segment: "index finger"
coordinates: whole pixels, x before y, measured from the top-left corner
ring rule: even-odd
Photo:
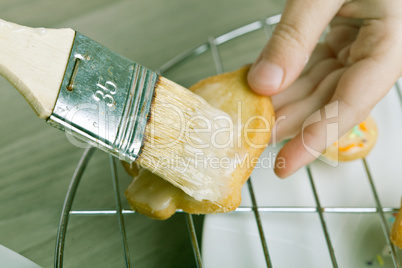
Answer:
[[[248,80],[251,87],[258,93],[265,95],[273,95],[286,88],[295,81],[303,69],[324,30],[343,4],[345,0],[333,0],[329,1],[315,0],[304,1],[302,0],[288,0],[283,14],[281,20],[276,27],[268,43],[252,67],[249,73]]]

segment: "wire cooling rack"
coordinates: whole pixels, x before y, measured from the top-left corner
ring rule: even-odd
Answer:
[[[339,267],[324,215],[329,213],[350,214],[377,214],[381,224],[383,234],[391,256],[394,267],[401,267],[398,259],[397,250],[390,242],[390,233],[384,213],[398,213],[398,208],[382,207],[378,192],[376,188],[366,159],[362,159],[365,171],[375,203],[374,207],[322,207],[310,166],[305,167],[314,198],[315,206],[298,207],[294,206],[284,207],[258,206],[251,177],[247,183],[251,201],[251,206],[242,206],[232,213],[253,213],[257,227],[267,267],[273,267],[271,260],[269,248],[260,215],[262,213],[312,213],[318,215],[322,230],[316,230],[323,233],[333,267]],[[115,215],[118,220],[126,267],[131,267],[128,243],[123,215],[136,213],[134,211],[123,209],[119,189],[119,181],[116,166],[116,161],[113,157],[109,157],[116,208],[111,210],[72,210],[74,199],[82,176],[96,148],[88,147],[84,152],[78,164],[74,173],[66,195],[57,235],[55,258],[55,267],[63,267],[63,261],[68,222],[71,216],[91,216],[96,215],[100,216]],[[212,59],[217,73],[223,73],[223,62],[218,47],[227,42],[252,32],[263,29],[268,37],[272,34],[273,29],[280,19],[280,14],[265,19],[256,21],[216,37],[210,37],[207,42],[185,52],[163,65],[157,72],[163,74],[179,64],[208,51],[212,52]],[[192,215],[185,213],[187,224],[195,259],[195,266],[204,267],[200,248]],[[397,92],[402,104],[401,89],[395,84]]]

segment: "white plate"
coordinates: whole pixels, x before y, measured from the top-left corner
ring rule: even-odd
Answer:
[[[34,263],[26,258],[11,250],[1,245],[0,246],[0,268],[41,268],[40,266]]]
[[[260,213],[273,267],[332,267],[331,261],[327,245],[317,213]],[[206,216],[203,233],[202,246],[203,259],[206,267],[266,267],[265,260],[255,219],[254,214],[246,212]],[[376,146],[366,159],[383,207],[399,207],[402,189],[402,107],[396,89],[392,89],[388,95],[377,105],[372,114],[378,124],[379,136]],[[325,218],[329,231],[337,262],[340,267],[393,267],[391,258],[387,252],[386,243],[378,214],[336,214],[325,213]],[[376,207],[362,160],[339,164],[334,168],[318,160],[310,166],[322,207]],[[315,202],[305,168],[285,180],[278,180],[270,168],[256,168],[251,176],[258,206],[299,206],[316,207]],[[246,184],[242,191],[242,206],[252,205]],[[270,157],[277,152],[280,148],[270,148],[264,152],[263,156]],[[391,214],[385,214],[388,225],[392,225],[393,218]]]

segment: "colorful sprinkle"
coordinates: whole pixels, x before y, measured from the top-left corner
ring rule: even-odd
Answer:
[[[348,135],[349,140],[350,139],[353,139],[358,136],[356,134],[352,132],[352,133]]]
[[[380,254],[379,253],[376,257],[377,260],[380,266],[384,266],[384,261]]]
[[[339,150],[339,151],[344,152],[345,152],[353,148],[354,146],[355,148],[355,144],[353,143],[349,145],[344,147],[340,147]]]
[[[395,222],[395,218],[393,217],[389,217],[388,221],[389,219],[389,223],[390,221],[391,223]]]
[[[364,131],[368,131],[367,130],[366,122],[362,122],[359,124],[359,128]]]
[[[360,137],[364,136],[363,135],[363,133],[359,130],[359,126],[354,126],[353,129],[353,133]]]
[[[373,261],[371,260],[369,261],[366,262],[366,263],[368,266],[372,266],[373,265]]]
[[[364,147],[364,143],[360,143],[359,142],[358,147]]]
[[[364,131],[367,131],[367,128],[365,122],[363,122],[359,124],[359,128]]]

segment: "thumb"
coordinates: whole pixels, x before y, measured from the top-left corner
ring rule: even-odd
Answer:
[[[248,81],[251,88],[259,94],[268,95],[274,95],[287,87],[297,79],[307,62],[323,31],[338,11],[344,2],[344,0],[333,0],[329,1],[315,0],[304,1],[298,0],[288,0],[283,14],[281,20],[276,27],[271,38],[256,61],[251,68],[248,77]]]

